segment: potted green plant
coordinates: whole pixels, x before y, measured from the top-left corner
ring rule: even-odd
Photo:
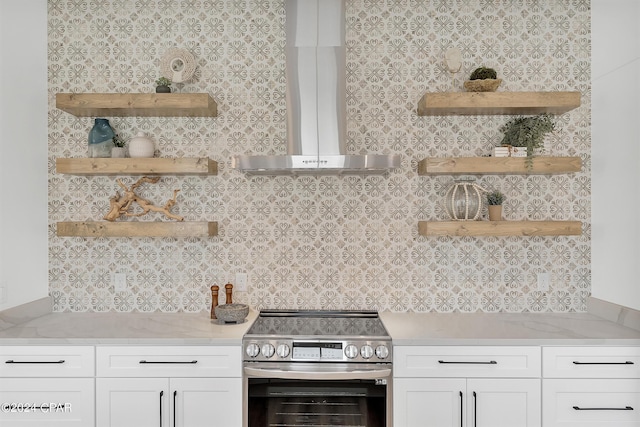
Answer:
[[[468,80],[464,82],[464,86],[467,91],[474,92],[492,92],[497,90],[502,81],[503,80],[497,78],[497,72],[492,68],[482,66],[475,69],[471,74]]]
[[[502,204],[505,198],[504,194],[499,191],[495,190],[487,193],[486,197],[488,206],[489,218],[490,221],[498,221],[502,220]]]
[[[170,87],[172,83],[171,80],[168,79],[164,77],[160,77],[155,81],[156,85],[156,93],[170,93],[171,91]]]
[[[111,157],[114,158],[122,158],[126,157],[126,144],[124,140],[117,134],[115,134],[113,138],[114,148],[112,148],[112,153]]]
[[[506,122],[499,130],[505,134],[502,139],[500,145],[509,147],[521,147],[526,148],[526,160],[527,168],[531,169],[533,165],[532,161],[535,149],[544,149],[544,136],[555,129],[555,124],[551,115],[545,113],[535,116],[519,117],[515,117]]]

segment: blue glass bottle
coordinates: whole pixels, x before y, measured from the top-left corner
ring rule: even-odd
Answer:
[[[115,134],[107,119],[100,118],[96,118],[95,123],[88,136],[89,158],[96,158],[111,157],[111,151],[114,146],[113,142],[113,138]]]

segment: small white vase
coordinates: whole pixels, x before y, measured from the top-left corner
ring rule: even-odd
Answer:
[[[131,139],[129,143],[129,156],[132,158],[147,158],[154,157],[155,150],[155,146],[154,141],[143,132],[139,132],[136,136]]]

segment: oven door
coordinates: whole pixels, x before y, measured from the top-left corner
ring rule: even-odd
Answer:
[[[392,373],[390,364],[295,363],[244,363],[244,427],[333,426],[391,427],[391,416],[392,394],[391,387]]]

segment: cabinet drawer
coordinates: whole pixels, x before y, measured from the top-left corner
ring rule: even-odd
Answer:
[[[0,427],[74,427],[89,427],[95,425],[94,416],[94,378],[5,378],[0,381]]]
[[[590,427],[609,427],[613,426],[640,427],[640,385],[637,379],[615,379],[611,380],[601,379],[544,379],[543,384],[543,426],[548,427],[567,427],[571,426]]]
[[[543,376],[549,378],[640,378],[640,347],[543,347]]]
[[[93,346],[9,346],[0,348],[0,377],[91,377],[95,376],[94,350]]]
[[[394,348],[394,372],[396,377],[540,377],[541,367],[540,347],[478,346],[400,346]]]
[[[96,347],[96,368],[98,377],[241,377],[241,346],[212,347],[208,346],[173,346],[169,347],[161,346],[128,346],[112,347]]]

